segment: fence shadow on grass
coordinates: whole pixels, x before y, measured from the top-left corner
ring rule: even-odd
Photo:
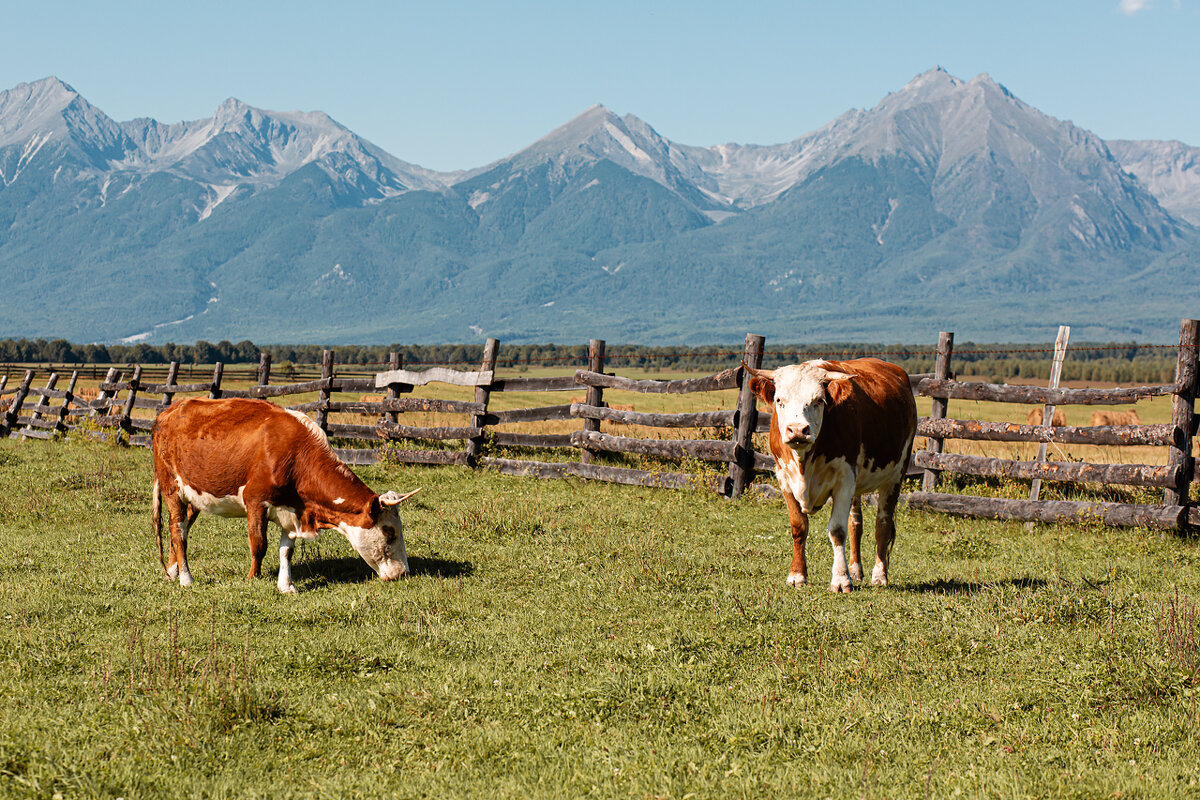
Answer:
[[[972,582],[953,579],[942,579],[909,585],[901,585],[896,588],[900,591],[918,593],[958,595],[970,595],[991,588],[1009,587],[1023,589],[1038,589],[1046,587],[1048,583],[1045,579],[1027,577],[1005,580]]]

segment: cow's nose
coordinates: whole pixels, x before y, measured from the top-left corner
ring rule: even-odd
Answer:
[[[397,561],[388,560],[381,562],[378,569],[378,573],[381,579],[385,581],[390,581],[395,580],[407,574],[408,570],[407,564]]]
[[[810,437],[810,426],[806,423],[796,423],[787,425],[786,431],[789,441],[807,441]]]

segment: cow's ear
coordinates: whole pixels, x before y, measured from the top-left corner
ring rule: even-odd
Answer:
[[[394,507],[421,491],[421,487],[402,495],[394,491],[389,491],[384,494],[379,496],[379,502],[382,507]]]
[[[835,393],[844,388],[849,389],[849,383],[855,375],[842,372],[828,371],[821,377],[821,383],[824,388],[825,399],[827,403],[833,400]]]
[[[766,403],[770,404],[774,402],[775,387],[774,378],[774,371],[757,369],[743,363],[743,367],[749,377],[751,391]]]

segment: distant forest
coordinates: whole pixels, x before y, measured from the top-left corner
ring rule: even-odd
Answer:
[[[397,352],[406,368],[441,364],[469,370],[482,360],[482,344],[333,346],[309,345],[256,345],[252,341],[161,345],[136,344],[130,345],[74,344],[64,340],[0,339],[0,363],[106,364],[155,363],[212,364],[218,361],[228,364],[259,363],[261,351],[268,352],[278,367],[320,364],[323,350],[333,349],[335,364],[379,367],[387,364],[390,352]],[[1064,380],[1106,381],[1126,384],[1171,382],[1174,378],[1177,347],[1128,343],[1083,343],[1069,349],[1062,376]],[[977,344],[968,342],[956,344],[951,366],[957,373],[999,382],[1014,378],[1048,378],[1053,348],[1051,344]],[[607,345],[606,367],[695,371],[723,369],[738,364],[742,355],[741,347],[650,347],[635,345]],[[835,343],[768,347],[763,362],[767,368],[814,358],[846,359],[870,355],[896,363],[910,372],[932,372],[936,353],[931,346]],[[529,344],[501,344],[498,364],[499,368],[574,367],[587,366],[587,347],[583,345]]]

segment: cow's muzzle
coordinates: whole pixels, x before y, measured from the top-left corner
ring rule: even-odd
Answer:
[[[409,570],[407,562],[396,561],[392,560],[387,560],[380,562],[377,568],[377,572],[380,578],[385,581],[389,581],[396,580],[408,574]]]

